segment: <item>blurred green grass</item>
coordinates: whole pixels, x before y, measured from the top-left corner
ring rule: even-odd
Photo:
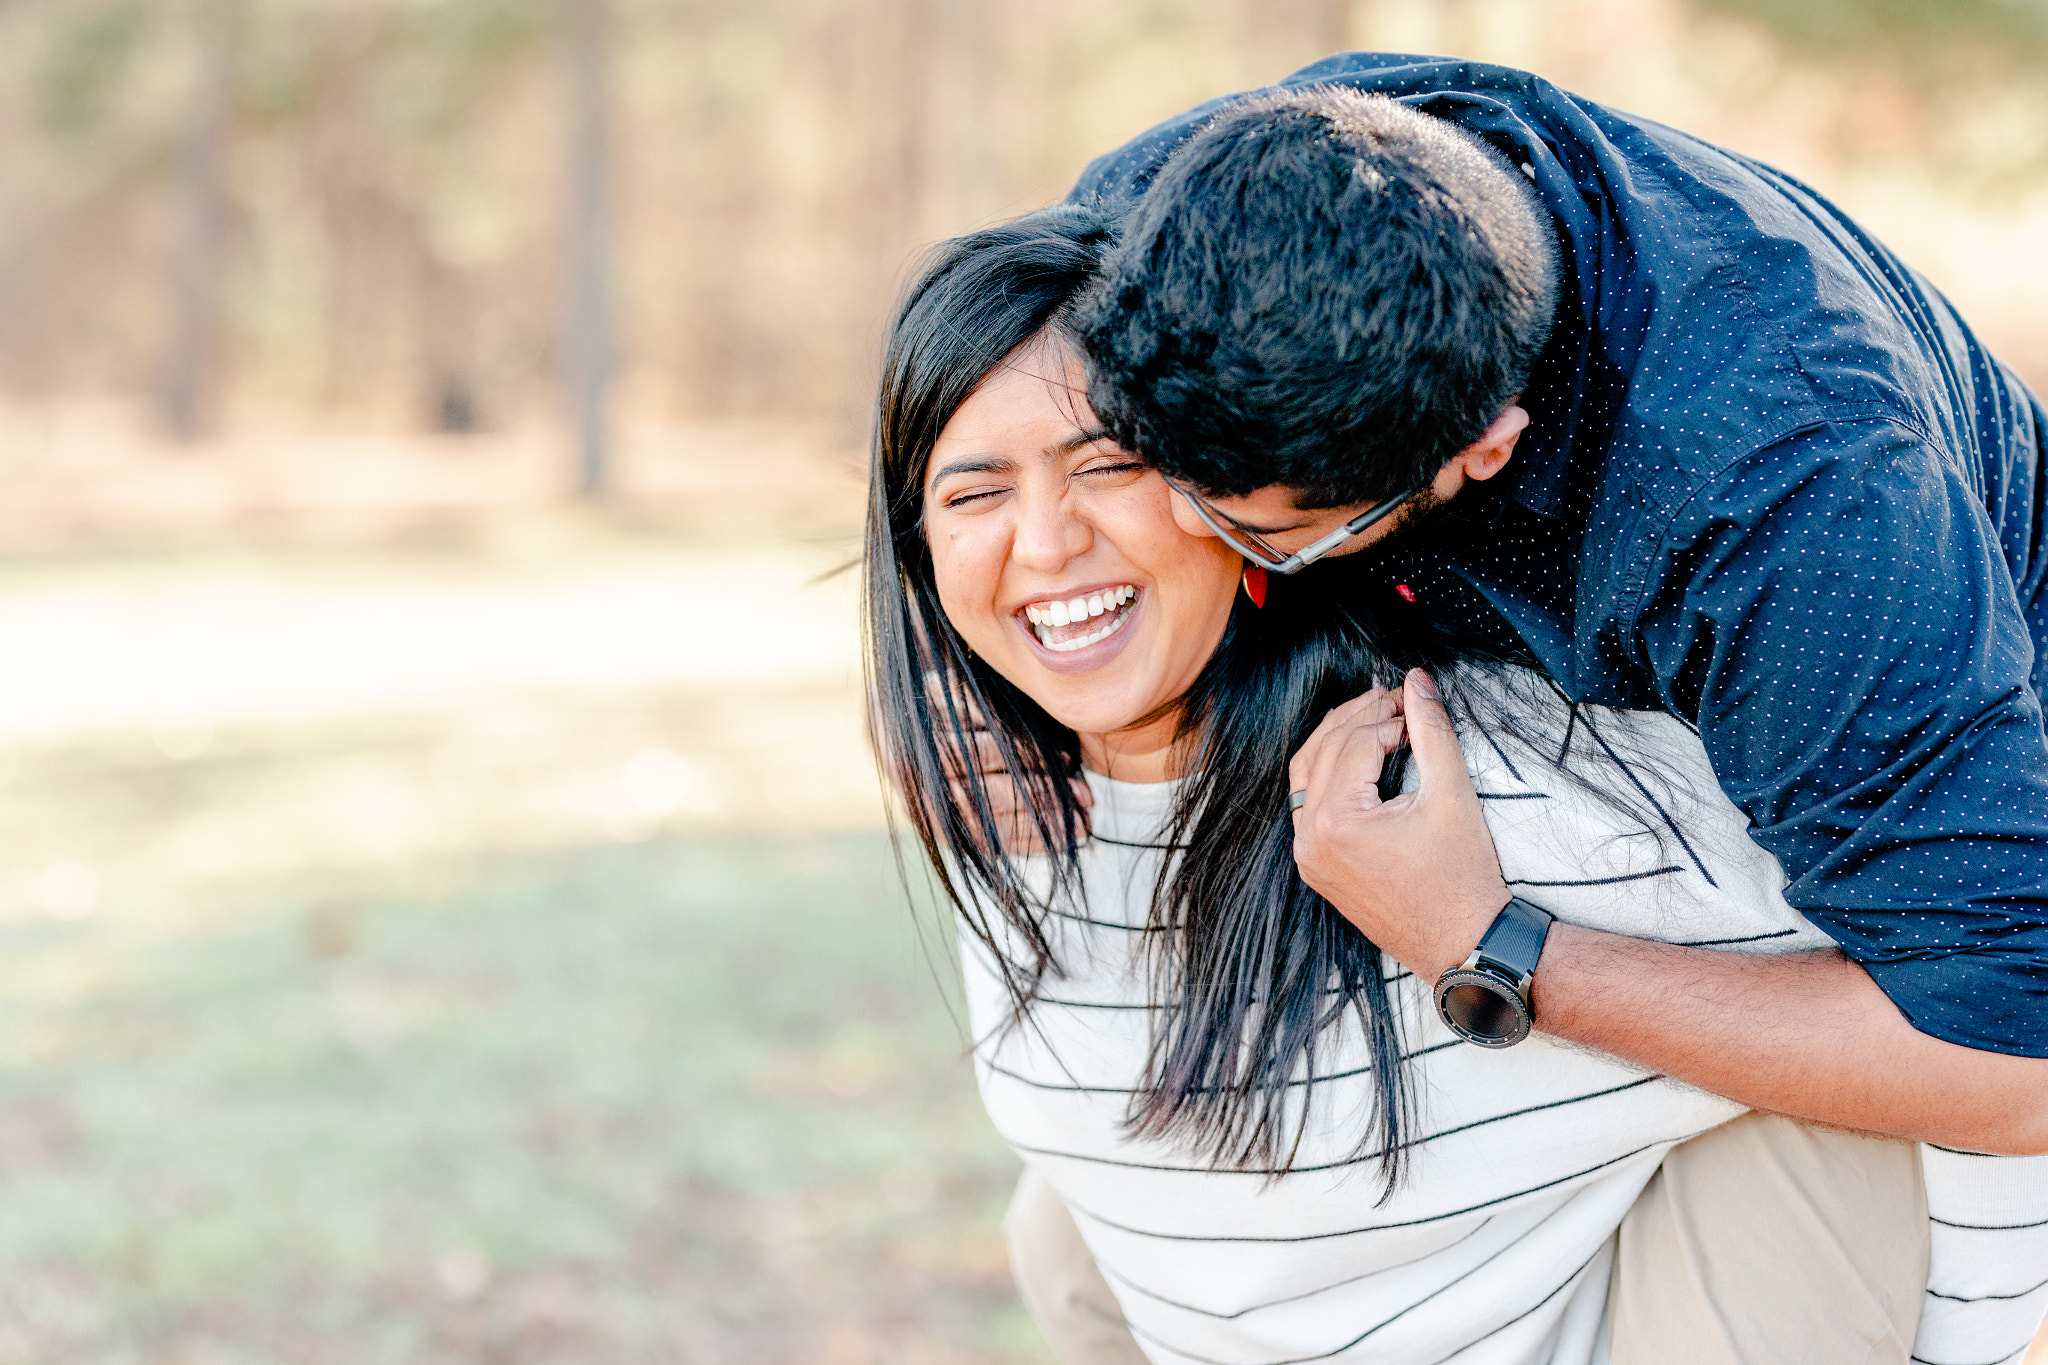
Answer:
[[[138,913],[0,921],[0,1361],[1041,1361],[1047,1358],[1009,1285],[996,1223],[1017,1167],[980,1112],[963,1050],[879,833],[772,835],[675,834],[633,844],[466,856],[239,887],[202,929],[138,934]]]

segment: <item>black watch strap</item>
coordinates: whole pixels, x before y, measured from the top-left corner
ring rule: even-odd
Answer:
[[[1474,955],[1475,959],[1501,967],[1517,977],[1526,979],[1532,975],[1540,958],[1554,917],[1547,912],[1516,896],[1502,909],[1480,941]]]
[[[1442,1021],[1457,1035],[1479,1046],[1491,1048],[1509,1047],[1527,1038],[1535,1023],[1529,987],[1555,917],[1520,898],[1513,898],[1498,914],[1466,962],[1445,972],[1436,985],[1433,997]]]

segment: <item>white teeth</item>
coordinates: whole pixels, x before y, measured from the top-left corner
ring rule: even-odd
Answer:
[[[1124,614],[1115,617],[1098,629],[1076,639],[1056,643],[1050,638],[1051,630],[1039,626],[1037,633],[1042,644],[1049,650],[1056,652],[1072,652],[1086,647],[1105,639],[1120,630],[1130,618]]]
[[[1067,626],[1106,614],[1113,614],[1136,597],[1138,590],[1133,585],[1124,585],[1085,596],[1067,600],[1028,604],[1022,609],[1026,619],[1049,649],[1069,651],[1105,638],[1115,624],[1079,640],[1056,644],[1049,639],[1050,629]]]

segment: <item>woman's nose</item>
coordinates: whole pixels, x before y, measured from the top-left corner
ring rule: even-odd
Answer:
[[[1049,492],[1042,495],[1028,495],[1019,499],[1018,518],[1012,549],[1012,559],[1021,566],[1042,573],[1058,573],[1073,559],[1085,554],[1092,545],[1093,529],[1077,512],[1066,495]]]

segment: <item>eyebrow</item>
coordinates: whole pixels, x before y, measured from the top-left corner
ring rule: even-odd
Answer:
[[[961,457],[947,462],[932,471],[928,481],[934,483],[951,475],[1002,472],[1016,468],[1016,461],[1007,456],[992,454]],[[1107,438],[1108,434],[1099,428],[1079,432],[1050,448],[1047,453],[1056,456],[1063,456]]]
[[[929,482],[935,482],[951,475],[962,474],[1001,472],[1015,468],[1015,462],[1007,457],[995,455],[985,455],[954,459],[932,471]]]

